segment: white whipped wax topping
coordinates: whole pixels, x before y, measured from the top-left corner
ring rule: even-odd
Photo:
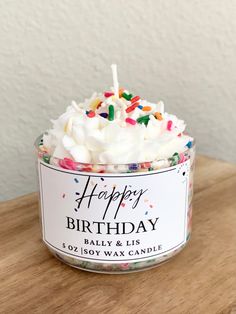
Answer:
[[[43,146],[50,155],[62,159],[66,157],[78,162],[91,163],[118,164],[142,162],[171,157],[176,152],[181,153],[187,149],[186,144],[193,139],[183,133],[186,126],[184,121],[180,120],[175,116],[164,112],[164,106],[163,102],[156,103],[151,103],[144,100],[139,100],[139,106],[151,106],[151,111],[146,112],[138,108],[127,114],[126,109],[132,103],[123,98],[117,98],[113,96],[107,98],[102,94],[98,94],[94,93],[90,99],[86,99],[84,103],[76,104],[75,100],[57,120],[52,120],[53,126],[43,137]],[[138,123],[132,125],[126,122],[126,118],[128,117],[134,120],[146,115],[150,115],[150,119],[147,125]],[[114,120],[110,121],[106,118],[99,116],[100,113],[108,113],[108,105],[114,105]],[[98,97],[102,102],[101,106],[95,110],[94,103]],[[96,113],[95,117],[89,117],[85,112],[93,109]],[[157,112],[161,112],[163,120],[156,119],[154,115]],[[172,121],[172,126],[171,130],[167,130],[168,121]]]

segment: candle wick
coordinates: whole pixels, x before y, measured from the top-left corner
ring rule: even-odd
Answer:
[[[119,97],[119,86],[118,79],[117,70],[117,66],[116,64],[112,64],[111,66],[112,70],[113,81],[114,93],[117,98]]]

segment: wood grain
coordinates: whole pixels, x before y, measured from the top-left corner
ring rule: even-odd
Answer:
[[[124,275],[105,275],[89,273],[70,268],[51,256],[41,240],[39,228],[37,194],[31,194],[0,204],[0,247],[1,251],[0,268],[0,313],[109,313],[126,314],[143,313],[147,314],[168,313],[186,313],[223,314],[234,313],[236,306],[236,166],[220,161],[198,156],[196,169],[193,226],[193,234],[189,244],[178,256],[162,266],[148,271]]]

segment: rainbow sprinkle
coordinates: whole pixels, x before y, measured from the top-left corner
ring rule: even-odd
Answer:
[[[91,110],[88,112],[87,111],[87,115],[90,119],[91,118],[95,117],[95,112]]]
[[[193,147],[192,146],[192,141],[190,141],[185,145],[189,148]]]
[[[133,119],[131,118],[127,118],[125,119],[126,123],[133,125],[137,124],[135,123],[137,122]]]
[[[153,109],[149,106],[144,106],[142,109],[142,111],[151,111]]]
[[[137,119],[137,122],[141,124],[143,123],[144,125],[145,123],[146,127],[150,119],[150,116],[148,115],[144,116],[143,116]]]
[[[140,100],[140,96],[136,96],[131,99],[131,103],[134,103]]]
[[[124,93],[123,92],[122,97],[129,101],[132,99],[133,95],[132,94],[128,94]]]
[[[109,105],[108,110],[109,110],[108,119],[109,121],[113,121],[114,119],[114,106],[113,105]]]
[[[104,112],[105,113],[100,113],[100,116],[104,118],[108,118],[108,113]]]
[[[139,104],[140,103],[135,103],[133,104],[126,109],[126,113],[128,113],[134,110]]]
[[[113,92],[107,91],[108,92],[104,92],[104,96],[107,98],[112,96],[115,94]]]
[[[156,112],[154,115],[156,119],[161,121],[162,120],[163,120],[162,114],[160,112]]]
[[[134,164],[129,164],[129,170],[134,171],[138,170],[139,168],[139,164],[133,163]]]
[[[172,130],[173,123],[170,119],[167,123],[167,130],[170,131]]]
[[[95,111],[100,103],[101,103],[101,100],[98,98],[97,98],[93,100],[90,105],[91,110]]]

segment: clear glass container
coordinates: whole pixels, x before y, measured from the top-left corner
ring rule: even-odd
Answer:
[[[193,178],[195,155],[195,141],[191,142],[182,154],[176,153],[168,159],[156,160],[150,162],[132,163],[124,165],[113,164],[88,164],[75,162],[68,158],[60,159],[49,156],[43,148],[42,134],[35,142],[35,146],[38,162],[38,166],[40,194],[40,217],[42,229],[42,236],[45,244],[53,255],[70,266],[92,272],[113,273],[125,273],[144,270],[160,265],[174,256],[184,248],[190,237],[191,231],[192,217]]]

